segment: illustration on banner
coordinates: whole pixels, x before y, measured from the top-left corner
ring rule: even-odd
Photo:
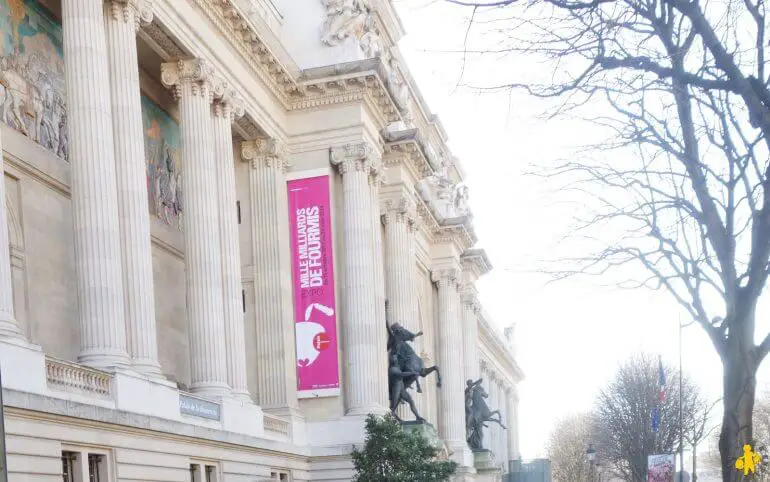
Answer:
[[[297,368],[297,388],[299,397],[337,396],[339,387],[339,377],[334,276],[328,175],[288,181],[288,188],[294,304]]]

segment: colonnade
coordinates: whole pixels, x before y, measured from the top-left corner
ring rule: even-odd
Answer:
[[[73,221],[80,343],[79,362],[99,369],[130,369],[151,377],[160,377],[155,314],[151,243],[136,34],[140,24],[152,21],[151,3],[145,0],[106,0],[104,4],[87,0],[63,0],[62,5],[63,47],[66,71]],[[234,162],[231,123],[244,112],[238,93],[221,80],[210,63],[200,59],[188,59],[162,65],[161,80],[172,89],[179,104],[183,147],[185,202],[184,230],[187,314],[190,330],[191,391],[213,397],[233,396],[248,400],[243,315],[241,305],[241,269],[236,212]],[[8,250],[1,249],[0,260],[0,336],[21,338],[19,326],[14,318]],[[9,243],[5,209],[0,210],[0,245]],[[0,182],[0,195],[4,199],[4,185]]]
[[[152,257],[136,36],[139,25],[152,19],[150,3],[144,0],[106,0],[107,15],[101,3],[88,0],[63,0],[62,16],[66,70],[77,296],[81,346],[78,361],[99,369],[130,368],[149,377],[161,377],[155,317]],[[179,102],[185,196],[184,235],[187,313],[190,341],[191,391],[204,396],[249,399],[241,289],[241,264],[236,208],[232,122],[245,113],[239,93],[225,83],[212,64],[202,59],[185,59],[161,65],[161,80]],[[365,141],[331,149],[331,162],[342,176],[342,234],[345,251],[343,270],[343,314],[345,414],[383,413],[388,405],[384,299],[390,299],[391,318],[415,333],[420,330],[417,300],[415,237],[419,221],[411,188],[380,203],[383,170],[379,152]],[[250,204],[254,233],[253,248],[258,329],[277,335],[257,338],[259,381],[257,403],[266,407],[297,409],[294,366],[290,279],[281,274],[290,272],[288,252],[280,247],[288,240],[285,152],[277,140],[248,140],[241,145],[240,158],[251,163],[250,178],[252,197]],[[438,287],[438,364],[445,374],[439,396],[439,432],[453,449],[465,448],[464,381],[480,377],[477,345],[479,307],[474,290],[465,282],[458,258],[435,264],[431,279]],[[14,316],[9,250],[0,248],[0,337],[23,337]],[[8,246],[6,210],[0,208],[0,246]],[[501,402],[511,402],[510,388],[491,388]],[[519,450],[509,435],[507,453]],[[510,418],[516,406],[504,403]],[[0,182],[0,200],[5,198],[4,183]]]

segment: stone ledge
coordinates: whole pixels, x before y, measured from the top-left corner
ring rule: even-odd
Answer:
[[[278,452],[304,458],[310,455],[309,449],[282,442],[268,440],[166,419],[86,404],[78,402],[8,389],[3,389],[3,402],[6,407],[82,419],[145,430],[210,441],[250,447],[267,451]]]

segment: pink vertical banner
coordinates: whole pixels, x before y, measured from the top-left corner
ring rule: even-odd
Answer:
[[[288,195],[294,302],[294,313],[296,342],[298,398],[305,398],[338,395],[340,383],[339,374],[333,263],[333,252],[331,224],[331,212],[328,175],[287,181]]]

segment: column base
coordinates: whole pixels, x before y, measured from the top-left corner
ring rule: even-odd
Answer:
[[[379,405],[370,405],[372,406],[361,407],[357,407],[346,410],[345,414],[346,416],[355,417],[366,416],[372,414],[381,416],[389,413],[389,409],[387,407]]]
[[[111,371],[118,369],[126,370],[131,368],[131,364],[127,354],[119,351],[101,351],[90,353],[86,352],[79,355],[77,359],[78,363],[98,370]]]
[[[0,338],[19,339],[24,341],[24,336],[22,333],[17,320],[13,317],[4,316],[0,316]]]
[[[230,398],[232,394],[231,389],[226,383],[216,382],[204,382],[200,383],[193,383],[190,388],[190,393],[205,398],[221,399]]]
[[[133,359],[132,364],[133,370],[143,375],[153,378],[166,379],[162,372],[160,365],[157,361],[148,359]]]
[[[231,390],[231,398],[240,402],[254,403],[248,390],[241,391]]]
[[[474,454],[465,441],[444,441],[449,449],[451,460],[456,461],[460,467],[474,467],[475,465]]]

